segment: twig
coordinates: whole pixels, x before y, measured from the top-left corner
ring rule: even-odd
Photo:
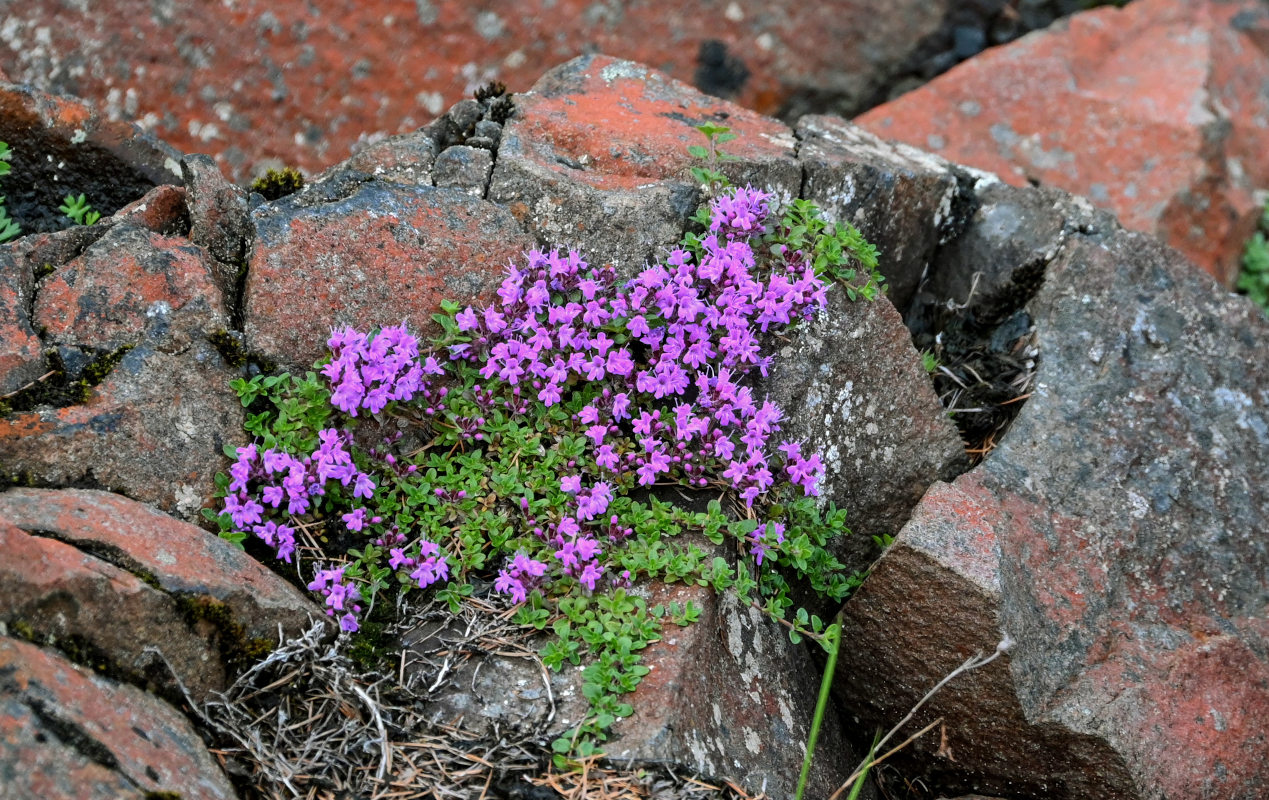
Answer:
[[[981,653],[972,656],[942,679],[917,702],[903,719],[892,728],[873,748],[873,753],[882,747],[901,729],[906,725],[923,705],[950,681],[958,675],[989,664],[1013,646],[1014,641],[1007,633],[990,656],[983,657]],[[865,758],[864,763],[852,773],[842,785],[830,796],[829,800],[835,800],[858,779],[860,775],[877,761]],[[916,737],[912,737],[894,750],[899,749]],[[890,755],[892,751],[885,755]]]

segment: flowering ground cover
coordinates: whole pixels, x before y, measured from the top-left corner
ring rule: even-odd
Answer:
[[[554,669],[586,660],[583,691],[595,712],[573,736],[556,741],[559,756],[588,757],[613,721],[632,712],[621,699],[649,672],[639,655],[666,623],[691,624],[698,608],[648,606],[635,588],[646,580],[689,581],[733,592],[789,626],[791,639],[823,638],[825,623],[790,600],[790,577],[839,602],[858,581],[824,548],[829,538],[845,533],[845,511],[817,504],[820,457],[780,435],[782,411],[747,385],[749,375],[779,368],[762,350],[762,337],[796,324],[823,307],[828,281],[865,271],[850,291],[872,296],[878,288],[874,254],[851,227],[828,224],[803,200],[777,210],[772,196],[751,188],[726,188],[717,173],[702,173],[719,191],[697,217],[698,227],[660,262],[618,286],[611,266],[591,267],[577,251],[529,251],[522,264],[511,264],[495,301],[484,309],[447,304],[434,317],[441,332],[425,344],[403,324],[366,331],[335,329],[327,342],[331,354],[305,376],[261,375],[236,381],[253,443],[226,451],[235,461],[220,483],[224,506],[208,513],[233,542],[253,541],[296,570],[345,632],[353,633],[400,594],[428,590],[456,609],[464,596],[491,590],[517,606],[516,622],[554,633],[540,655]],[[674,538],[684,530],[736,546],[733,560]],[[691,511],[662,499],[671,485],[701,499],[704,510]]]

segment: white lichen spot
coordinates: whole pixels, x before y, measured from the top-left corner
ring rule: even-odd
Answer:
[[[794,731],[795,721],[792,712],[784,696],[777,696],[777,703],[779,710],[781,720],[784,724],[787,730]]]
[[[755,755],[759,754],[761,747],[761,741],[756,731],[746,727],[743,732],[746,749]]]
[[[87,138],[86,132],[82,129],[76,128],[70,140],[71,144],[79,144],[85,141]]]
[[[727,621],[727,639],[728,649],[734,659],[738,662],[743,660],[745,647],[743,637],[743,633],[740,619],[738,615],[734,613],[729,613]]]
[[[1130,515],[1135,519],[1142,519],[1149,513],[1149,503],[1144,497],[1131,490],[1127,492],[1127,497]]]
[[[765,51],[770,51],[775,45],[775,39],[773,35],[769,33],[763,33],[758,36],[755,41],[756,45],[761,49]]]
[[[721,709],[718,703],[712,703],[712,713],[715,725],[722,725],[722,720]]]
[[[178,484],[175,494],[176,508],[179,513],[186,516],[197,514],[202,506],[202,499],[199,493],[194,487],[184,484]],[[159,561],[165,565],[170,566],[176,564],[176,558],[166,550],[160,550],[156,555]]]
[[[741,22],[744,18],[744,12],[738,3],[733,1],[734,2],[729,3],[724,12],[724,17],[730,21],[735,22]]]

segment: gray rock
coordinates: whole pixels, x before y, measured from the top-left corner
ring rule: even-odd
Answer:
[[[477,122],[474,128],[474,136],[488,139],[496,143],[500,140],[502,132],[502,125],[492,120],[482,120]]]
[[[896,719],[955,662],[1007,635],[1016,642],[1007,662],[991,667],[931,702],[928,715],[945,717],[953,761],[936,756],[937,740],[917,743],[906,758],[912,773],[946,789],[1053,797],[1218,798],[1261,796],[1269,785],[1263,743],[1269,708],[1269,640],[1264,627],[1269,579],[1269,548],[1260,532],[1269,528],[1269,494],[1260,467],[1269,461],[1269,372],[1262,366],[1269,321],[1245,299],[1230,297],[1183,257],[1146,236],[1100,227],[1097,234],[1071,233],[1052,261],[1044,287],[1032,305],[1041,351],[1036,389],[1009,433],[979,468],[927,497],[861,592],[846,605],[847,638],[874,643],[867,653],[848,653],[839,669],[838,694],[868,722]]]
[[[416,186],[432,185],[431,171],[438,149],[437,141],[433,132],[425,129],[387,138],[361,149],[348,159],[333,167],[314,179],[314,183],[325,182],[335,175],[356,172],[372,176],[377,180]]]
[[[636,713],[617,722],[604,752],[618,763],[625,761],[680,764],[705,776],[731,776],[751,791],[764,791],[771,797],[792,797],[796,786],[820,680],[819,668],[806,648],[790,647],[786,630],[729,594],[720,596],[702,586],[654,584],[644,589],[649,605],[694,602],[703,610],[698,621],[684,628],[666,624],[662,641],[648,646],[643,661],[653,669],[628,699]],[[548,677],[534,660],[495,653],[472,658],[458,667],[440,692],[430,698],[433,718],[481,732],[547,732],[542,744],[569,732],[589,711],[581,692],[581,668],[568,666]],[[830,706],[823,726],[806,796],[828,797],[858,764],[843,740],[834,709]],[[419,652],[452,650],[466,641],[467,632],[431,623],[406,637]]]
[[[225,468],[223,445],[242,442],[243,409],[228,382],[236,375],[208,342],[196,338],[180,355],[163,352],[154,345],[167,322],[161,314],[152,321],[155,339],[145,340],[126,353],[85,404],[59,408],[44,406],[0,420],[0,464],[4,464],[6,478],[41,486],[74,486],[109,489],[189,519],[197,519],[199,510],[210,504],[215,492],[214,475]]]
[[[433,170],[433,178],[437,187],[458,189],[474,197],[483,197],[488,186],[489,178],[493,168],[493,156],[489,149],[483,149],[477,146],[456,145],[447,148],[437,157]]]
[[[960,437],[939,402],[900,316],[886,299],[850,301],[841,285],[831,287],[827,308],[772,343],[776,357],[769,376],[759,387],[784,410],[781,437],[804,442],[807,452],[819,453],[826,467],[820,496],[847,510],[853,535],[836,543],[837,556],[854,569],[865,569],[877,553],[870,537],[896,534],[929,485],[938,479],[949,479],[969,467]]]
[[[959,185],[957,175],[950,164],[937,157],[900,144],[889,143],[837,117],[809,116],[800,119],[797,134],[803,142],[798,154],[806,175],[802,196],[817,203],[830,219],[852,223],[879,251],[879,270],[887,277],[889,299],[901,312],[905,312],[939,245],[954,238],[964,224],[965,207],[972,204],[972,195]]]
[[[238,276],[252,233],[249,218],[247,191],[227,181],[212,158],[206,155],[188,155],[181,162],[188,199],[190,222],[189,240],[205,248],[218,263],[217,276],[223,297],[234,299]]]
[[[166,795],[213,800],[234,800],[238,795],[189,722],[178,711],[152,695],[128,685],[121,685],[70,664],[56,654],[15,639],[0,635],[0,715],[7,733],[0,741],[0,774],[4,775],[6,795],[45,800],[142,800]]]
[[[485,113],[484,107],[477,101],[469,98],[460,101],[452,106],[446,115],[454,130],[460,136],[465,136],[469,134]]]

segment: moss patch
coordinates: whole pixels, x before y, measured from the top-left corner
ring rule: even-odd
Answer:
[[[265,175],[254,180],[249,189],[260,194],[270,201],[274,201],[299,191],[305,186],[305,180],[303,176],[297,169],[289,167],[279,170],[269,169]]]
[[[189,626],[196,628],[202,625],[209,626],[215,639],[215,643],[224,663],[231,673],[236,673],[245,667],[267,656],[273,650],[273,643],[266,639],[249,637],[245,629],[234,617],[232,610],[226,605],[206,596],[185,594],[172,594],[178,610]]]
[[[233,368],[238,369],[253,365],[262,373],[273,373],[278,369],[275,361],[263,355],[246,349],[243,345],[239,335],[224,329],[209,334],[206,338],[217,350],[228,365]]]
[[[128,344],[110,352],[101,353],[84,368],[77,379],[69,375],[63,360],[56,349],[45,350],[45,376],[0,401],[0,416],[29,411],[41,406],[60,408],[87,402],[93,397],[93,388],[102,382],[135,345]]]

